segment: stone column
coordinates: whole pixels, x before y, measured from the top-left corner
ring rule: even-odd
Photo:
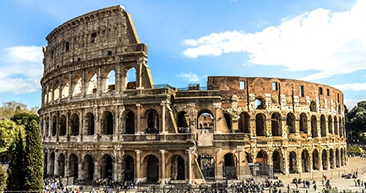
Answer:
[[[136,105],[137,109],[136,124],[136,129],[137,127],[136,131],[137,129],[136,133],[143,133],[142,129],[141,128],[141,106],[138,102]]]
[[[165,126],[166,122],[165,118],[166,116],[166,103],[167,105],[166,101],[163,101],[160,103],[161,107],[161,131],[163,134],[166,133],[166,124]]]
[[[166,167],[166,159],[165,161],[166,157],[165,156],[166,150],[160,150],[161,156],[161,181],[160,185],[163,186],[165,185],[166,175],[165,176],[166,171],[164,170],[166,170],[165,165]]]
[[[135,150],[136,154],[136,178],[137,176],[136,180],[136,183],[140,182],[141,180],[142,182],[141,166],[141,150]]]
[[[194,150],[191,148],[187,150],[186,151],[188,155],[188,183],[191,184],[192,182],[192,171],[193,173],[192,168],[192,154]],[[200,168],[199,169],[200,171]]]
[[[215,151],[215,156],[214,154],[215,162],[215,178],[218,179],[222,178],[223,177],[222,164],[218,159],[219,158],[218,154],[223,150],[220,148],[216,148]]]

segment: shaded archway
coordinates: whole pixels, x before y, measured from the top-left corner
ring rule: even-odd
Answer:
[[[313,170],[320,170],[320,166],[319,155],[318,150],[315,149],[312,154],[313,168]]]
[[[93,114],[94,113],[88,112],[85,117],[85,127],[84,134],[87,135],[94,135],[95,131],[95,118]]]
[[[93,180],[94,174],[94,160],[92,156],[90,155],[86,155],[83,160],[83,164],[82,165],[83,171],[85,175],[83,176],[85,177],[84,180],[91,181]]]
[[[289,172],[292,173],[296,173],[298,172],[297,165],[297,159],[296,152],[292,151],[291,151],[289,155]]]
[[[327,133],[326,124],[326,120],[324,115],[321,115],[320,118],[320,125],[321,137],[326,137]]]
[[[310,172],[310,158],[308,150],[304,149],[302,152],[301,158],[302,160],[302,172]]]
[[[157,183],[159,180],[159,162],[158,158],[153,155],[149,155],[146,160],[146,178],[148,183]]]
[[[52,152],[50,154],[49,164],[50,162],[50,169],[48,174],[50,175],[54,175],[55,173],[54,168],[55,158],[55,154],[56,153]]]
[[[334,150],[332,149],[330,149],[329,152],[329,156],[330,168],[333,169],[335,168]]]
[[[71,117],[71,130],[70,134],[71,136],[75,136],[79,135],[79,125],[80,125],[79,121],[79,117],[75,112]]]
[[[224,155],[223,173],[223,177],[225,177],[227,179],[236,179],[236,166],[237,160],[236,156],[232,153],[228,153]]]
[[[300,132],[307,134],[308,134],[307,121],[307,117],[305,113],[301,113],[300,116]]]
[[[114,119],[113,114],[109,111],[105,111],[103,114],[102,129],[101,133],[104,134],[113,134],[114,128]]]
[[[273,168],[273,172],[278,173],[282,172],[281,171],[281,155],[279,151],[277,150],[275,150],[272,155]]]
[[[188,124],[189,120],[189,119],[188,115],[189,116],[186,112],[183,111],[178,113],[178,118],[177,122],[178,130],[179,133],[184,133],[189,132]]]
[[[64,177],[65,177],[65,156],[62,154],[60,154],[57,160],[58,168],[57,175]]]
[[[281,117],[280,113],[276,112],[272,114],[271,120],[272,136],[281,136],[282,134]]]
[[[327,151],[324,149],[322,152],[322,162],[323,170],[328,170],[329,169],[328,166],[328,158]]]
[[[146,133],[159,133],[159,115],[157,111],[153,109],[150,109],[147,113],[147,124]]]
[[[135,132],[135,114],[131,111],[129,111],[126,116],[125,123],[125,133],[128,134],[134,134]]]
[[[78,159],[76,155],[75,154],[71,154],[69,160],[69,177],[74,177],[74,180],[78,178]]]
[[[181,156],[177,155],[176,155],[172,157],[171,162],[171,179],[174,180],[184,180],[185,178],[185,165],[184,160]]]
[[[240,114],[238,126],[239,126],[239,132],[248,133],[250,133],[249,127],[250,123],[250,117],[248,113],[247,112],[243,112]]]
[[[197,123],[198,127],[198,129],[213,129],[214,127],[214,118],[213,113],[207,110],[202,110],[198,115]]]
[[[311,117],[311,127],[312,137],[315,138],[313,137],[318,137],[318,132],[317,123],[317,119],[314,115],[312,116]]]
[[[296,126],[295,121],[296,119],[294,114],[292,113],[288,113],[286,119],[286,125],[288,129],[288,131],[286,132],[291,133],[296,133]]]
[[[107,178],[112,179],[113,173],[113,161],[111,156],[107,154],[104,154],[101,159],[100,162],[100,176],[103,178]]]
[[[256,115],[256,136],[265,136],[266,131],[265,130],[265,115],[261,113],[260,113]]]
[[[66,134],[66,128],[67,130],[66,123],[66,117],[65,115],[61,115],[60,120],[60,131],[59,135],[61,136],[65,136]]]
[[[130,155],[126,155],[128,156],[125,156],[123,163],[124,171],[124,181],[127,181],[134,182],[134,160]]]
[[[57,122],[56,121],[56,116],[53,116],[52,119],[52,130],[51,135],[54,136],[56,135]]]
[[[203,177],[207,180],[214,180],[215,178],[215,161],[212,155],[208,154],[201,154],[200,156],[199,154],[198,160]]]

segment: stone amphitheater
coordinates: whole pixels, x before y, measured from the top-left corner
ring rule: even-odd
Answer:
[[[140,42],[131,17],[122,6],[113,6],[90,12],[72,19],[55,28],[46,38],[48,45],[43,48],[44,56],[44,72],[41,80],[42,92],[42,103],[40,113],[45,157],[45,174],[71,178],[77,183],[88,183],[96,179],[108,179],[120,182],[130,181],[134,182],[167,184],[176,182],[187,183],[196,183],[226,179],[242,179],[252,176],[300,173],[308,173],[340,168],[346,164],[347,158],[343,92],[331,86],[299,80],[279,78],[226,76],[208,76],[206,86],[191,84],[185,89],[179,89],[169,85],[155,85],[148,64],[148,49],[146,44]]]

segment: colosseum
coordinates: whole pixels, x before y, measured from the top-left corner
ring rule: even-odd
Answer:
[[[46,37],[48,45],[43,48],[44,56],[44,72],[41,80],[42,92],[42,104],[40,112],[45,159],[45,174],[72,178],[75,182],[86,183],[99,178],[106,178],[122,182],[127,181],[165,184],[174,182],[195,183],[225,179],[243,179],[251,176],[314,172],[339,168],[347,164],[347,155],[345,130],[344,101],[342,91],[327,85],[291,79],[261,77],[211,76],[207,77],[207,87],[192,83],[182,90],[166,84],[155,85],[148,64],[148,52],[147,45],[140,42],[130,15],[120,6],[112,6],[81,15],[62,24],[56,28]]]

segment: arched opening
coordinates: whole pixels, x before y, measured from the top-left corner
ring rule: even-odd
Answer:
[[[76,80],[73,85],[73,89],[72,96],[77,96],[81,94],[82,88],[82,80],[80,76],[78,74],[76,77],[72,77]]]
[[[314,115],[312,116],[311,117],[311,125],[312,137],[315,138],[313,137],[318,137],[317,121],[317,119]]]
[[[185,133],[190,132],[189,126],[188,122],[189,124],[189,118],[187,113],[183,111],[178,113],[178,121],[177,119],[178,131],[180,133]]]
[[[79,126],[80,124],[79,117],[75,112],[71,117],[71,134],[69,135],[74,136],[80,135],[79,134]]]
[[[286,119],[286,125],[288,128],[288,133],[296,133],[295,115],[292,113],[288,113]]]
[[[95,119],[93,113],[89,112],[88,112],[85,117],[85,125],[86,123],[85,128],[86,128],[84,132],[85,135],[94,135],[95,131]]]
[[[259,175],[267,175],[267,176],[271,174],[272,172],[269,171],[269,166],[268,168],[267,161],[268,157],[266,152],[262,150],[260,150],[257,154],[256,159],[256,163],[260,164],[259,165]]]
[[[260,113],[256,115],[256,136],[265,136],[265,115],[261,113]]]
[[[60,136],[65,136],[66,134],[66,117],[65,115],[61,115],[60,120]]]
[[[333,123],[332,118],[329,114],[328,119],[328,133],[333,134]]]
[[[126,84],[127,85],[125,85],[127,89],[136,89],[136,76],[137,76],[135,68],[132,68],[128,69],[128,70],[126,74],[126,81],[125,79]]]
[[[319,170],[320,168],[319,155],[317,150],[315,149],[312,154],[313,164],[313,170]]]
[[[238,122],[239,127],[239,131],[245,133],[250,133],[249,127],[250,123],[250,117],[248,113],[246,112],[242,112],[240,115],[239,120],[239,124]]]
[[[338,123],[337,117],[335,115],[334,120],[334,131],[335,135],[338,135],[339,134]]]
[[[256,98],[255,101],[255,109],[265,109],[265,105],[264,100],[263,98]]]
[[[228,153],[224,155],[224,161],[223,170],[223,174],[226,179],[236,179],[236,167],[237,159],[235,155],[231,153]]]
[[[324,150],[322,152],[322,160],[323,170],[328,170],[328,157],[327,152],[328,151]]]
[[[103,155],[103,156],[100,161],[100,175],[103,179],[104,178],[112,179],[113,173],[113,162],[111,156],[110,156],[107,154]]]
[[[109,111],[107,111],[103,113],[102,132],[102,134],[106,134],[108,135],[113,134],[114,126],[114,119],[113,114]]]
[[[61,93],[61,98],[65,98],[69,96],[69,91],[70,87],[69,89],[70,86],[69,81],[68,79],[64,79],[63,82]]]
[[[198,114],[197,124],[199,129],[213,129],[214,127],[214,118],[213,114],[209,111],[202,111],[202,112]]]
[[[335,156],[336,162],[336,167],[339,168],[341,164],[340,161],[340,156],[339,149],[336,149],[336,156],[335,154],[336,158]]]
[[[55,136],[56,134],[57,123],[56,120],[56,116],[53,116],[52,119],[52,134],[50,135]]]
[[[75,154],[71,154],[69,160],[69,168],[70,172],[69,173],[69,177],[73,177],[75,181],[78,177],[78,159],[76,155]]]
[[[53,94],[54,98],[53,96],[54,100],[55,100],[59,99],[60,93],[60,85],[59,81],[56,81],[54,91],[53,89]]]
[[[281,120],[281,116],[278,112],[272,114],[271,123],[272,132],[272,136],[281,136],[282,134]]]
[[[146,169],[147,173],[147,182],[150,183],[157,183],[159,179],[159,161],[155,156],[151,155],[149,155],[147,159]]]
[[[65,156],[62,154],[60,154],[57,160],[58,166],[57,176],[58,175],[64,177],[65,177]]]
[[[50,160],[49,161],[50,165],[50,169],[49,174],[51,175],[55,175],[54,170],[55,157],[55,153],[53,151],[50,155]]]
[[[184,180],[185,178],[185,166],[184,159],[180,156],[176,155],[172,157],[171,162],[171,179],[174,180]]]
[[[84,158],[83,165],[83,169],[86,175],[85,176],[85,180],[90,181],[92,181],[94,176],[94,160],[91,155],[86,155]]]
[[[202,173],[206,181],[207,180],[214,180],[215,178],[215,161],[212,155],[208,154],[200,154],[198,158],[198,162],[199,162]]]
[[[293,151],[291,151],[289,155],[289,172],[292,173],[296,173],[298,172],[297,167],[297,160],[296,153]]]
[[[273,167],[273,172],[278,173],[282,172],[281,171],[281,156],[279,151],[277,150],[275,151],[274,151],[272,155]]]
[[[133,112],[131,111],[129,111],[126,116],[125,127],[126,130],[125,131],[126,134],[134,134],[135,132],[135,117]]]
[[[123,164],[124,170],[124,181],[130,182],[134,182],[134,161],[132,157],[128,155],[127,155],[124,160]]]
[[[302,151],[301,160],[302,158],[302,172],[309,172],[310,170],[310,157],[308,152],[306,149]]]
[[[159,115],[157,111],[153,109],[152,109],[148,111],[147,116],[147,124],[146,133],[159,133]]]
[[[112,70],[108,73],[106,80],[106,92],[112,91],[115,90],[115,72],[116,71]]]
[[[321,137],[326,137],[327,133],[326,124],[325,116],[323,115],[321,115],[320,119],[320,123]]]
[[[224,113],[224,116],[226,124],[227,125],[228,131],[232,132],[232,124],[231,117],[228,113]]]
[[[307,131],[308,130],[307,127],[307,117],[305,113],[301,113],[300,116],[300,132],[307,134],[308,134]]]
[[[95,93],[96,93],[97,89],[97,74],[95,73],[92,73],[88,74],[87,80],[89,80],[86,83],[86,94],[89,95]]]
[[[334,151],[335,150],[331,149],[329,151],[329,158],[330,164],[330,168],[333,169],[335,168],[334,157]]]
[[[311,101],[310,104],[310,111],[312,112],[316,112],[317,110],[316,102],[315,101]]]

